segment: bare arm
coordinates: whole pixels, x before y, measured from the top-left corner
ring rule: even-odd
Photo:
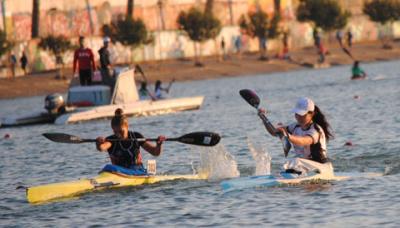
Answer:
[[[153,144],[149,142],[145,142],[142,146],[144,149],[154,156],[159,156],[161,153],[163,149],[162,145],[165,140],[165,136],[159,136],[156,145]]]
[[[265,113],[266,111],[262,109],[260,109],[258,113],[258,115],[261,119],[267,131],[273,136],[278,136],[278,132],[268,119],[266,118]]]

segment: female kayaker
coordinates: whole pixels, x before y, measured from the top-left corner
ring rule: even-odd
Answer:
[[[322,168],[321,164],[328,163],[327,150],[326,144],[333,136],[330,129],[330,125],[327,121],[324,115],[311,99],[304,97],[298,100],[295,107],[292,111],[295,115],[296,122],[287,126],[281,126],[276,129],[288,137],[289,141],[293,144],[294,150],[292,151],[298,159],[291,159],[283,166],[287,170],[293,169],[297,171],[308,171],[315,168],[319,169]],[[269,129],[267,129],[271,135],[277,136],[277,132],[273,132]],[[265,110],[260,110],[260,112],[265,113]]]
[[[104,152],[108,152],[110,158],[113,165],[120,166],[124,168],[135,170],[139,173],[136,174],[146,174],[146,171],[143,166],[142,162],[142,158],[140,148],[141,147],[154,156],[159,156],[162,151],[162,144],[165,139],[163,135],[159,136],[156,145],[149,142],[139,142],[135,139],[144,138],[142,134],[138,132],[128,131],[128,122],[127,118],[123,113],[122,109],[118,108],[115,112],[115,116],[111,119],[111,126],[113,130],[114,134],[109,136],[105,138],[101,137],[96,138],[96,146],[99,151]],[[112,141],[110,140],[121,139],[121,141]]]

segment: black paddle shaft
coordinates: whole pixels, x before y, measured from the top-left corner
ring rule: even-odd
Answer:
[[[221,138],[218,133],[208,132],[192,132],[177,138],[166,138],[165,142],[166,141],[175,141],[183,143],[188,144],[203,146],[213,146],[219,143]],[[78,144],[83,143],[96,142],[96,139],[83,139],[77,136],[67,134],[63,133],[45,133],[42,135],[52,141],[62,143]],[[157,138],[139,138],[137,139],[127,139],[130,141],[134,140],[141,141],[157,141]],[[125,141],[118,139],[109,139],[109,141]]]
[[[276,134],[281,140],[284,152],[285,158],[291,148],[291,145],[289,141],[288,137],[281,132],[276,130],[276,129],[268,119],[264,113],[260,112],[260,108],[259,107],[260,103],[260,99],[257,94],[253,91],[248,89],[244,89],[239,91],[240,94],[244,100],[245,100],[252,106],[258,110],[258,115],[261,119],[268,132],[273,133],[274,137]]]

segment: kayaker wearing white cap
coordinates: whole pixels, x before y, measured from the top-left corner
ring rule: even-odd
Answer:
[[[290,142],[294,145],[294,153],[299,156],[310,159],[317,162],[323,163],[328,162],[326,145],[327,141],[333,136],[330,131],[330,126],[324,115],[311,99],[305,97],[298,99],[295,107],[292,111],[295,115],[297,122],[289,125],[284,128],[279,128],[277,129],[287,134]]]
[[[333,137],[330,128],[330,126],[324,115],[311,99],[305,97],[298,99],[296,105],[292,111],[295,115],[297,122],[286,126],[281,126],[276,129],[287,135],[289,140],[293,145],[293,149],[291,152],[295,154],[298,159],[291,159],[283,166],[287,170],[294,169],[297,171],[308,171],[319,167],[318,163],[323,164],[329,162],[327,155],[327,146],[326,148],[327,141]],[[276,135],[273,131],[269,133]],[[305,159],[309,160],[304,163]]]

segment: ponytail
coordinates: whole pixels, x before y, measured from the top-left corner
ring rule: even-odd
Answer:
[[[322,113],[317,105],[315,105],[313,120],[313,122],[317,123],[323,130],[325,134],[326,140],[328,141],[333,138],[333,134],[331,133],[331,129],[330,125],[327,121],[324,114]]]
[[[111,121],[111,127],[124,126],[125,124],[128,125],[128,121],[126,117],[123,113],[123,110],[120,108],[119,108],[115,110],[115,112],[114,116]]]

